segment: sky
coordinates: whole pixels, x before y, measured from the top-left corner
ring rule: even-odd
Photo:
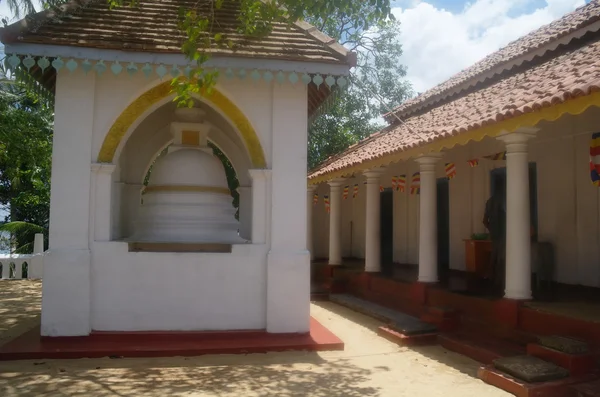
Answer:
[[[583,0],[403,0],[393,1],[393,14],[401,23],[401,41],[404,53],[399,61],[407,67],[407,78],[412,84],[415,92],[422,92],[444,81],[451,76],[521,36],[572,11],[588,2]]]

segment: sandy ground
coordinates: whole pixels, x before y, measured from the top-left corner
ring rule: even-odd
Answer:
[[[429,397],[503,397],[511,395],[485,384],[475,377],[478,364],[470,359],[447,351],[437,346],[413,348],[402,348],[377,336],[375,332],[380,322],[328,302],[311,305],[312,315],[340,337],[346,344],[345,351],[316,353],[294,352],[265,354],[208,356],[193,358],[52,360],[0,362],[0,396],[193,396],[314,396],[319,397],[406,396]],[[0,281],[0,341],[4,341],[35,325],[39,318],[41,284],[27,281]]]

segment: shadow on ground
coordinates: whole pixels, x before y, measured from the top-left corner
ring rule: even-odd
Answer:
[[[408,346],[403,348],[414,351],[430,359],[453,368],[473,378],[478,379],[477,374],[477,369],[481,364],[467,357],[450,351],[438,345],[430,346]],[[385,324],[384,323],[340,305],[330,302],[312,302],[312,304],[321,307],[349,320],[359,325],[372,330],[376,332],[378,327]]]
[[[17,336],[31,329],[39,324],[41,308],[41,281],[21,280],[0,280],[0,346]]]
[[[325,361],[316,353],[288,353],[284,355],[275,353],[263,355],[233,356],[211,356],[191,358],[149,359],[110,359],[50,361],[31,361],[13,362],[12,368],[6,363],[0,363],[0,393],[3,397],[48,395],[57,394],[71,396],[171,396],[185,395],[220,396],[296,396],[341,397],[378,396],[380,389],[363,385],[369,380],[370,371],[353,366],[345,360]],[[2,386],[3,381],[11,386]]]

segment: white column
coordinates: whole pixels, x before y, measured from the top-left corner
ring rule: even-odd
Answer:
[[[10,260],[6,259],[7,260],[2,260],[2,279],[9,279],[10,277]]]
[[[117,184],[121,191],[120,197],[121,213],[121,220],[120,218],[121,228],[120,237],[130,237],[135,231],[135,225],[140,207],[141,207],[142,195],[141,195],[144,185],[135,183],[118,182]]]
[[[93,222],[94,231],[93,240],[98,241],[110,241],[112,232],[112,215],[111,211],[112,205],[112,174],[116,167],[114,164],[102,163],[95,163],[91,166],[94,182],[94,207],[92,210],[94,215]]]
[[[314,253],[313,246],[314,248],[313,239],[313,209],[314,205],[313,202],[313,198],[318,186],[316,185],[309,185],[307,188],[307,249],[310,253],[311,260],[315,259],[314,258]]]
[[[381,270],[380,212],[380,176],[383,174],[384,170],[380,168],[363,172],[367,179],[366,190],[366,199],[365,240],[365,272],[380,272]]]
[[[518,131],[500,136],[499,139],[505,142],[507,155],[506,164],[507,175],[506,198],[506,273],[505,298],[521,300],[531,299],[531,252],[530,223],[529,176],[528,151],[527,141],[534,137],[537,129],[519,129]]]
[[[342,219],[341,214],[342,197],[341,196],[342,190],[341,190],[344,180],[340,179],[336,179],[329,182],[330,188],[329,200],[330,202],[330,211],[329,218],[330,216],[329,233],[329,265],[341,265],[342,261],[341,232]]]
[[[267,333],[284,333],[309,332],[310,326],[310,254],[307,250],[306,178],[307,166],[307,140],[308,136],[307,117],[307,88],[288,84],[273,84],[271,143],[270,149],[272,165],[271,194],[271,212],[270,249],[267,260]]]
[[[252,186],[241,186],[237,188],[239,195],[239,211],[240,233],[241,237],[247,240],[252,240]]]
[[[56,86],[51,185],[49,240],[50,247],[44,258],[45,267],[42,298],[41,331],[42,336],[81,336],[89,334],[91,327],[91,290],[91,257],[89,243],[92,193],[90,164],[95,155],[92,151],[95,101],[96,75],[79,70],[72,73],[63,70],[57,74]]]
[[[435,170],[435,165],[442,156],[438,154],[432,154],[415,159],[420,164],[420,204],[419,217],[420,221],[419,228],[419,262],[418,281],[426,283],[434,283],[438,281],[438,276],[437,267],[438,263],[437,252],[437,188]]]
[[[34,256],[29,260],[28,275],[28,279],[42,279],[43,277],[44,241],[44,235],[40,233],[36,233],[34,239],[34,251],[33,249]]]
[[[269,190],[271,178],[271,170],[263,169],[250,169],[249,173],[252,180],[252,196],[251,201],[252,208],[251,239],[253,244],[266,244],[268,240],[268,225],[270,221],[270,197]]]

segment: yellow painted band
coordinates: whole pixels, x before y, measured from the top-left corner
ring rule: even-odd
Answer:
[[[231,191],[227,188],[208,186],[202,186],[180,185],[154,185],[150,186],[146,186],[144,190],[145,193],[152,192],[202,192],[215,193],[226,194],[230,195]]]
[[[339,170],[317,176],[308,180],[308,184],[316,184],[337,178],[350,176],[355,173],[401,161],[424,154],[450,149],[457,145],[464,145],[471,141],[480,141],[486,137],[495,137],[507,132],[513,132],[519,128],[526,127],[532,127],[544,120],[553,121],[566,114],[578,115],[593,105],[600,107],[600,92],[595,92],[589,95],[577,98],[531,113],[526,114],[459,134],[451,137],[441,139],[425,145],[386,155],[375,159],[371,159],[355,165]]]
[[[173,94],[170,80],[166,81],[150,89],[141,95],[127,106],[118,117],[109,130],[104,140],[98,155],[98,163],[113,163],[114,156],[119,145],[129,129],[147,110],[160,101]],[[256,132],[249,121],[241,110],[223,94],[214,87],[211,92],[201,94],[207,103],[220,110],[230,120],[240,133],[248,151],[254,168],[266,168],[266,162],[264,152]]]

